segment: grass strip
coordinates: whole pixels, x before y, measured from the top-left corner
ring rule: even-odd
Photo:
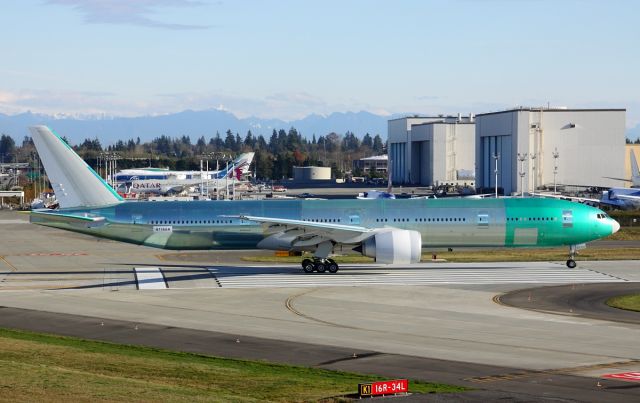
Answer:
[[[604,239],[606,240],[630,241],[635,241],[640,240],[640,226],[636,226],[632,227],[622,227],[619,231],[613,234],[608,237]]]
[[[626,295],[609,298],[606,302],[606,304],[612,307],[627,310],[640,312],[640,294],[633,294],[629,295]]]
[[[0,401],[135,401],[139,402],[154,401],[237,401],[247,402],[262,401],[314,401],[326,399],[339,402],[341,398],[331,398],[356,392],[358,383],[375,381],[382,378],[358,374],[261,362],[219,358],[152,348],[95,341],[16,330],[0,329]],[[448,385],[411,381],[410,390],[416,393],[462,392],[465,388]]]

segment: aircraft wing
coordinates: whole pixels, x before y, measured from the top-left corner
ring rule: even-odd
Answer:
[[[531,195],[536,196],[542,197],[553,198],[572,201],[580,203],[600,203],[601,201],[600,199],[596,199],[580,197],[576,197],[544,193],[531,193]]]
[[[301,220],[265,217],[242,215],[232,217],[244,220],[258,222],[263,224],[267,233],[275,234],[280,233],[286,233],[293,236],[298,240],[293,243],[297,246],[318,244],[324,241],[333,241],[339,243],[356,243],[370,237],[381,229],[375,229],[354,225],[348,225],[333,223],[314,222]]]
[[[602,178],[604,178],[616,180],[628,182],[632,182],[634,180],[631,178],[624,178],[610,177],[606,176]]]
[[[627,195],[621,194],[623,195],[617,194],[616,193],[615,198],[626,200],[639,201],[640,201],[640,196],[631,195]]]

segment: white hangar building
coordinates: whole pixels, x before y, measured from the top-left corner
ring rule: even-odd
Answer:
[[[475,160],[475,132],[473,115],[459,116],[418,116],[398,118],[388,121],[389,164],[393,183],[424,186],[429,186],[441,184],[466,184],[473,186],[474,182]]]
[[[495,188],[495,156],[498,155],[498,187],[503,188],[505,195],[530,192],[544,188],[553,189],[554,179],[557,184],[599,186],[607,187],[621,184],[605,177],[625,177],[625,109],[577,109],[555,108],[521,108],[496,112],[477,114],[475,123],[476,147],[476,187]]]

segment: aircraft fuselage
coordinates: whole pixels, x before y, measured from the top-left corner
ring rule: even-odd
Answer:
[[[418,231],[422,235],[422,247],[449,247],[472,246],[495,247],[547,247],[580,244],[613,234],[616,223],[597,208],[567,201],[537,198],[470,199],[451,198],[445,199],[313,200],[194,201],[148,202],[125,202],[105,207],[64,209],[60,213],[80,215],[85,214],[106,218],[101,225],[81,225],[71,222],[50,220],[33,214],[31,222],[116,240],[166,249],[253,249],[265,237],[269,230],[265,225],[230,216],[248,215],[292,219],[313,222],[378,228],[385,227]]]

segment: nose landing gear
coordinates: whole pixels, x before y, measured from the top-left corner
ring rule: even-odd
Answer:
[[[334,273],[338,272],[339,268],[338,264],[332,259],[328,258],[318,258],[314,257],[313,259],[304,259],[302,262],[302,267],[305,273],[311,273],[315,271],[319,273],[323,273],[328,270],[330,273]]]

